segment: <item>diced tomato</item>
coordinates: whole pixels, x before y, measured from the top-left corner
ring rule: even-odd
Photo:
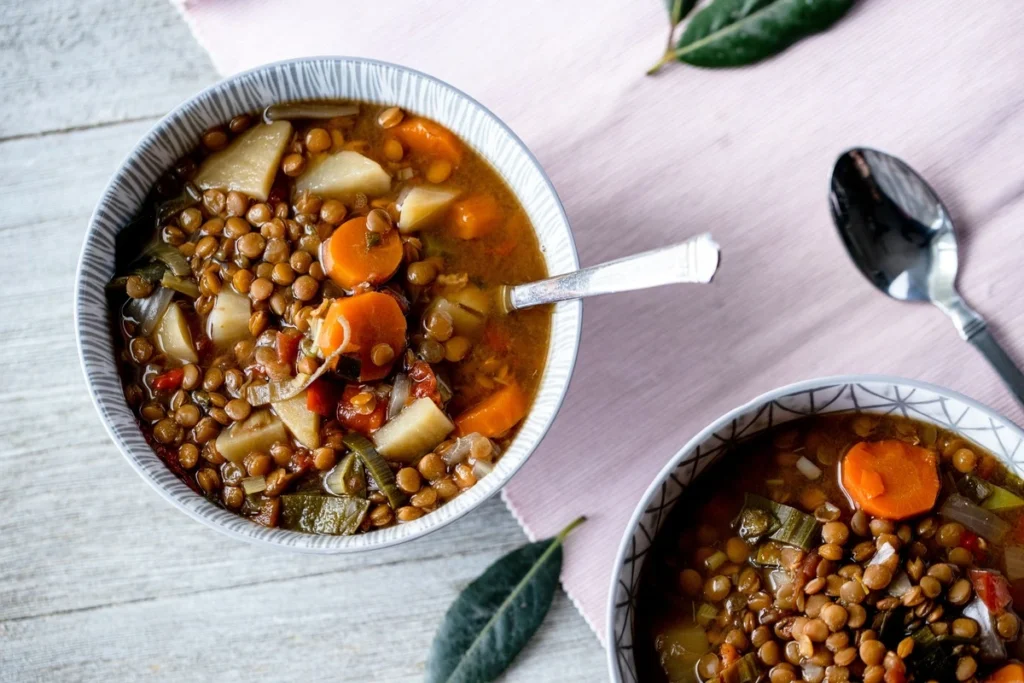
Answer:
[[[312,383],[306,390],[306,405],[307,409],[324,417],[335,416],[341,392],[340,387],[331,380],[321,377]]]
[[[283,363],[290,365],[294,364],[296,360],[303,335],[296,331],[278,331],[276,339],[276,349],[279,360]]]
[[[349,430],[368,436],[378,429],[383,423],[386,416],[387,405],[385,401],[378,400],[372,412],[365,414],[358,411],[353,405],[351,401],[354,396],[370,389],[367,385],[347,385],[337,406],[337,419],[342,426]]]
[[[983,562],[985,558],[985,551],[981,546],[980,539],[978,535],[966,529],[962,535],[960,545],[971,552],[977,562]]]
[[[174,368],[163,373],[155,377],[152,382],[152,387],[157,391],[175,391],[180,387],[183,380],[184,370],[181,368]]]
[[[1003,610],[1011,603],[1012,599],[1006,579],[996,572],[973,569],[968,574],[977,595],[985,604],[991,612],[998,612]]]
[[[415,398],[429,398],[441,407],[441,403],[440,393],[437,386],[437,379],[433,370],[429,364],[423,361],[416,361],[413,365],[409,372],[409,376],[412,382],[411,395]]]

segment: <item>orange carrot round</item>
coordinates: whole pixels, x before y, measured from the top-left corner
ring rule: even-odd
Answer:
[[[467,240],[483,237],[491,233],[501,220],[500,208],[494,197],[488,194],[478,194],[466,198],[453,204],[450,210],[449,219],[450,230],[453,236]]]
[[[406,322],[403,312],[393,297],[379,292],[369,292],[336,300],[329,307],[317,341],[323,354],[327,356],[338,348],[348,336],[348,351],[359,356],[361,362],[360,381],[370,381],[380,379],[389,374],[394,361],[383,366],[375,365],[372,360],[372,348],[378,344],[388,344],[393,349],[395,359],[400,357],[406,346]]]
[[[362,283],[380,284],[390,279],[401,263],[403,252],[400,237],[395,229],[383,234],[373,233],[366,229],[366,217],[359,217],[347,221],[338,227],[321,247],[321,261],[329,277],[341,287],[350,290]]]
[[[525,416],[527,408],[527,397],[518,385],[513,383],[499,390],[463,413],[455,419],[458,433],[464,435],[476,432],[489,438],[497,437],[512,428]]]
[[[894,520],[902,519],[926,512],[934,506],[940,488],[935,452],[897,440],[886,440],[877,442],[859,442],[848,451],[841,462],[841,477],[843,487],[859,507],[873,516]]]
[[[455,135],[440,125],[429,120],[418,117],[410,117],[390,130],[405,147],[413,152],[434,158],[446,159],[456,166],[461,162],[463,151],[462,144]]]
[[[1011,663],[994,672],[990,677],[986,679],[986,683],[1024,683],[1024,665],[1017,663]]]

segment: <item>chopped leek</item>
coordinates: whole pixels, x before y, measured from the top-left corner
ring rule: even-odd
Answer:
[[[761,665],[755,653],[747,653],[722,672],[718,679],[722,683],[753,683],[758,680],[761,675]]]
[[[742,538],[745,526],[750,538],[758,538],[766,533],[770,539],[786,544],[797,546],[806,550],[814,547],[820,526],[812,516],[786,505],[781,504],[751,493],[745,493],[744,506],[737,520]],[[765,527],[765,516],[759,513],[770,512],[769,521],[775,522]]]
[[[366,498],[367,492],[365,469],[362,461],[353,453],[349,453],[327,474],[324,480],[325,488],[331,493],[337,495],[344,495],[362,498]]]
[[[142,256],[148,256],[165,264],[175,276],[182,277],[191,275],[191,269],[183,254],[177,248],[158,240],[154,240],[142,250]]]
[[[405,497],[397,487],[395,476],[390,467],[366,437],[356,433],[349,433],[343,439],[344,444],[352,450],[362,462],[380,490],[385,494],[391,507],[396,510],[405,503]]]
[[[982,502],[982,507],[988,510],[997,511],[1011,510],[1024,506],[1024,499],[1004,488],[997,486],[992,486],[993,492]]]
[[[197,285],[193,281],[182,278],[175,275],[169,270],[164,270],[159,282],[164,287],[171,289],[194,299],[200,297],[200,291]]]
[[[696,622],[702,627],[705,628],[717,618],[719,613],[718,609],[709,603],[702,603],[698,608],[695,617]]]
[[[359,111],[359,104],[349,103],[305,102],[290,102],[271,105],[265,109],[263,115],[264,121],[268,123],[280,120],[305,119],[327,119],[357,115]]]
[[[253,476],[244,478],[241,482],[244,491],[246,495],[250,495],[263,492],[266,488],[266,478],[263,476]]]
[[[728,561],[728,556],[722,551],[720,550],[715,552],[707,558],[705,560],[704,564],[708,571],[715,572]]]
[[[304,494],[291,494],[281,496],[281,513],[280,524],[281,528],[311,533],[337,535],[351,535],[358,530],[369,508],[369,501],[351,497]]]

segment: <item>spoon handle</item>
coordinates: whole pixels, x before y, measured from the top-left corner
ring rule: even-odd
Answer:
[[[719,247],[709,234],[705,233],[678,244],[660,248],[540,281],[504,288],[501,297],[506,312],[537,305],[610,293],[623,292],[676,283],[709,283],[719,265]]]
[[[1024,406],[1024,374],[989,332],[985,320],[964,301],[957,293],[953,292],[951,296],[943,297],[935,301],[936,305],[950,316],[961,337],[975,346],[988,361],[1019,402]]]
[[[979,330],[967,338],[986,358],[1021,404],[1024,404],[1024,374],[984,326]]]

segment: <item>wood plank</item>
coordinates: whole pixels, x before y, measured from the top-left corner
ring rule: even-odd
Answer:
[[[405,563],[331,570],[284,582],[270,578],[259,584],[220,588],[202,586],[191,574],[191,568],[180,567],[177,583],[190,586],[189,592],[90,610],[60,613],[41,618],[0,623],[0,673],[17,665],[19,680],[100,679],[174,681],[249,681],[255,678],[282,681],[421,681],[432,634],[440,615],[438,605],[445,604],[491,560],[486,552],[419,559],[415,564]],[[560,593],[543,629],[514,664],[505,680],[595,681],[604,677],[601,650],[565,597]]]
[[[0,139],[160,116],[218,78],[206,54],[195,44],[185,23],[167,0],[136,0],[132,2],[110,2],[106,0],[40,0],[33,2],[6,3],[0,17],[0,89],[9,105],[0,109]]]

